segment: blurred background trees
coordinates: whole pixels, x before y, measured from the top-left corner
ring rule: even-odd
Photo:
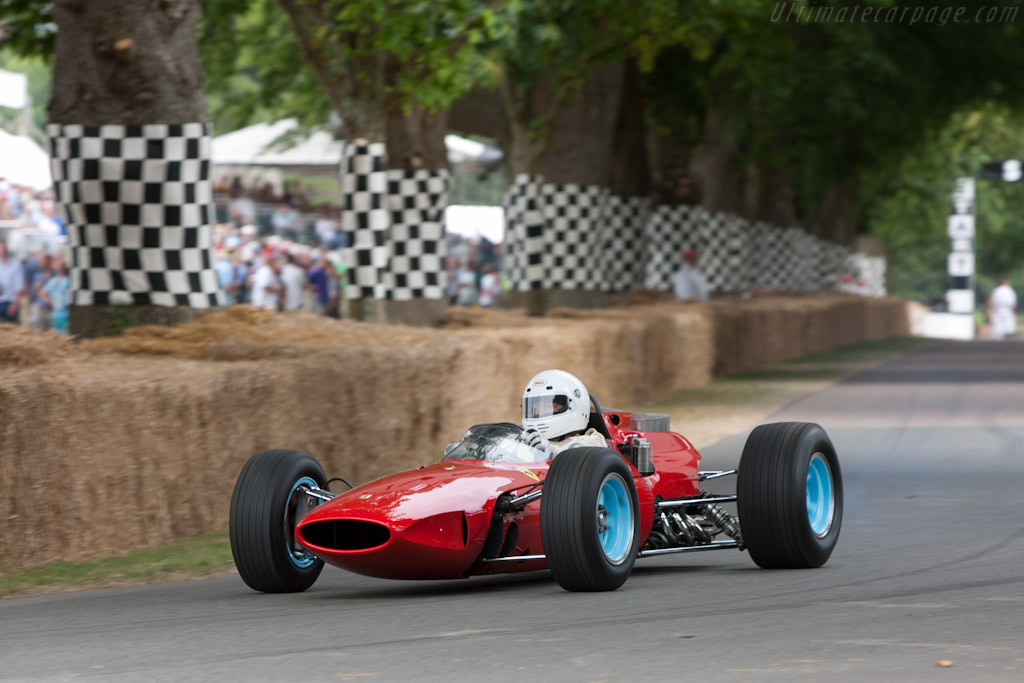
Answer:
[[[1024,85],[1024,21],[1011,1],[992,1],[996,21],[978,21],[974,6],[954,18],[959,6],[945,0],[920,6],[934,11],[931,21],[889,20],[890,14],[916,7],[885,0],[858,3],[876,13],[870,21],[834,20],[842,2],[812,1],[767,4],[758,0],[636,0],[386,1],[204,0],[198,37],[211,116],[219,133],[261,120],[295,116],[306,126],[327,125],[333,118],[337,134],[387,139],[388,120],[417,118],[436,136],[447,130],[490,137],[504,147],[509,172],[542,172],[556,182],[600,183],[622,194],[649,194],[658,201],[695,203],[780,225],[797,225],[824,238],[847,243],[859,235],[877,235],[889,248],[891,293],[927,301],[940,298],[945,290],[946,218],[954,178],[975,173],[982,162],[1024,155],[1020,109]],[[1022,272],[1024,185],[978,181],[978,263],[980,284]],[[0,67],[28,57],[45,61],[52,52],[51,3],[34,0],[0,0],[3,40]],[[833,11],[833,21],[807,21],[826,9]]]

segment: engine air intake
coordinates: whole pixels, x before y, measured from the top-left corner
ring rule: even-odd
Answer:
[[[303,539],[311,545],[332,550],[364,550],[377,547],[386,543],[390,537],[390,531],[386,526],[372,522],[353,520],[327,520],[310,523],[302,527],[300,533]]]

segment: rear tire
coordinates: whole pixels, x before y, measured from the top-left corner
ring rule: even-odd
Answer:
[[[842,477],[836,452],[826,433],[818,424],[793,422],[763,425],[755,428],[748,438],[740,460],[737,484],[737,504],[743,540],[753,560],[762,568],[814,568],[822,566],[830,557],[839,536],[843,509]]]
[[[540,515],[542,541],[550,570],[560,586],[569,591],[605,591],[618,589],[629,577],[636,559],[640,534],[640,523],[636,488],[630,469],[620,454],[608,448],[570,448],[555,457],[544,481]]]
[[[245,465],[237,480],[231,500],[229,530],[232,552],[237,570],[245,583],[255,590],[269,593],[300,592],[310,587],[320,574],[324,563],[298,546],[295,540],[294,531],[302,510],[297,489],[302,484],[326,488],[326,476],[317,461],[309,454],[291,450],[268,450],[253,455]]]

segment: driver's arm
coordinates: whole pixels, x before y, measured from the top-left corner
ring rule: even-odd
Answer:
[[[534,429],[526,429],[521,432],[520,440],[528,446],[548,455],[548,459],[554,456],[554,452],[550,445],[549,441]]]

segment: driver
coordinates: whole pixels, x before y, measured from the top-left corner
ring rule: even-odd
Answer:
[[[594,446],[607,447],[607,440],[596,430],[588,427],[590,416],[590,400],[588,390],[576,376],[564,371],[555,369],[541,372],[534,376],[525,387],[522,398],[522,415],[523,439],[531,446],[543,451],[550,451],[553,456],[569,448],[579,446]]]

